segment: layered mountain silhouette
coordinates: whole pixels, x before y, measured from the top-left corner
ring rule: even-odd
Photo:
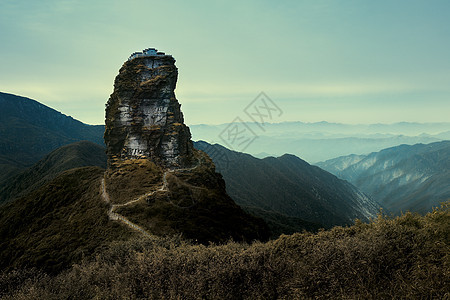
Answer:
[[[355,197],[366,198],[348,184],[315,167],[309,165],[296,157],[292,157],[293,162],[283,162],[283,158],[277,159],[258,159],[246,154],[235,152],[217,145],[212,145],[202,142],[196,142],[193,146],[211,153],[215,147],[231,158],[232,164],[224,166],[224,161],[218,156],[212,155],[213,160],[224,175],[227,189],[233,199],[249,213],[262,218],[268,223],[274,237],[282,233],[286,234],[305,230],[314,231],[321,227],[327,227],[351,223],[356,218],[365,220],[377,212],[376,204],[369,203],[374,206],[370,215],[360,212],[348,218],[349,213],[345,210],[348,204],[341,204],[343,209],[330,212],[326,211],[327,204],[322,201],[331,201],[333,196],[339,200],[346,198],[354,199]],[[64,146],[54,151],[23,173],[10,179],[1,191],[0,195],[4,201],[23,196],[39,188],[64,171],[77,167],[90,166],[104,167],[106,163],[106,155],[102,146],[85,141]],[[320,191],[327,188],[330,199],[324,199],[316,194],[304,192],[314,188]],[[265,190],[258,190],[259,186],[269,189],[275,188],[279,191],[285,191],[280,195],[273,193],[275,199],[265,195]],[[323,176],[318,182],[307,178],[312,174],[305,174],[305,169],[312,169]],[[319,217],[302,209],[312,202],[316,205],[315,209],[321,213]],[[285,163],[299,165],[299,169],[286,174],[285,169]],[[249,183],[246,187],[242,179],[250,176],[257,184]],[[286,194],[297,195],[297,197],[287,198]],[[290,176],[292,180],[285,182],[285,176]],[[291,212],[291,207],[301,207],[295,211]],[[247,166],[254,165],[253,173]],[[130,194],[129,190],[124,190],[124,194]],[[262,173],[259,169],[265,170],[266,174]],[[314,186],[313,184],[319,184],[319,188]],[[231,167],[233,171],[227,169]],[[334,189],[334,193],[329,192]],[[339,205],[337,201],[334,205]],[[304,196],[300,196],[303,192]]]
[[[415,191],[399,200],[387,192],[392,202],[380,200],[390,211],[406,204],[419,210],[429,199],[438,198],[435,203],[448,196],[448,141],[427,145],[403,146],[382,151],[384,159],[376,154],[343,157],[320,165],[336,175],[316,167],[293,155],[260,159],[204,142],[195,142],[192,148],[189,129],[185,126],[178,102],[172,93],[176,82],[176,70],[171,59],[165,58],[169,64],[149,67],[148,57],[125,63],[115,84],[116,90],[108,104],[107,127],[109,169],[105,174],[106,156],[101,138],[104,127],[83,124],[29,99],[2,93],[2,109],[17,100],[25,109],[17,109],[16,122],[11,122],[12,132],[20,133],[19,126],[14,129],[23,112],[39,115],[25,120],[38,136],[51,138],[54,147],[65,145],[44,156],[45,147],[21,147],[22,140],[16,140],[9,135],[7,123],[3,123],[1,139],[3,163],[23,172],[16,176],[4,175],[5,181],[0,189],[1,200],[11,200],[0,207],[0,224],[2,239],[0,257],[4,268],[31,266],[43,266],[49,270],[59,270],[112,241],[137,236],[180,234],[184,237],[205,243],[212,241],[267,239],[268,235],[267,222],[274,236],[304,230],[314,231],[321,227],[350,224],[356,219],[367,220],[377,214],[380,206],[348,182],[337,178],[346,174],[348,181],[358,184],[375,180],[383,166],[395,173],[395,180],[386,182],[388,188]],[[136,80],[131,76],[138,76],[142,80],[129,91],[121,88]],[[60,122],[45,124],[41,121],[52,117],[59,114]],[[398,184],[412,179],[419,186]],[[374,190],[363,191],[377,199]],[[369,161],[375,161],[370,168],[364,168]],[[171,122],[157,123],[165,117]],[[26,158],[20,166],[20,161],[21,153]],[[408,174],[398,176],[400,169]],[[71,143],[83,139],[92,140]]]
[[[285,215],[300,218],[307,221],[321,224],[328,227],[336,225],[351,224],[356,218],[366,221],[370,218],[376,216],[380,206],[349,183],[315,166],[309,164],[296,156],[287,154],[277,158],[272,157],[258,159],[250,155],[229,150],[217,144],[213,145],[203,142],[196,142],[195,147],[208,153],[214,161],[218,171],[222,174],[227,184],[227,191],[238,204],[245,207],[255,207]]]
[[[304,192],[306,196],[303,201],[312,201],[310,208],[303,208],[303,202],[299,200],[299,190],[311,188],[312,180],[307,177],[310,176],[301,167],[291,175],[292,168],[284,168],[291,163],[306,167],[310,165],[297,158],[288,156],[281,158],[275,158],[260,160],[247,155],[236,153],[219,146],[200,143],[195,143],[195,147],[210,153],[215,149],[225,150],[226,154],[232,157],[234,172],[229,171],[231,165],[223,166],[223,161],[216,155],[211,156],[217,168],[224,176],[228,191],[234,200],[248,212],[262,218],[269,224],[274,235],[282,233],[290,233],[303,230],[316,230],[323,226],[327,227],[340,224],[347,224],[355,218],[360,218],[365,220],[377,212],[376,204],[370,203],[369,213],[363,212],[366,208],[359,208],[363,211],[355,214],[352,209],[339,211],[339,209],[332,213],[333,217],[328,219],[326,209],[335,209],[328,205],[321,206],[321,199],[316,199],[315,193]],[[106,156],[102,153],[103,149],[91,143],[81,142],[58,149],[18,176],[10,177],[0,188],[0,199],[4,201],[23,195],[40,187],[61,172],[76,167],[81,167],[91,165],[104,167]],[[337,181],[342,190],[336,190],[334,194],[330,192],[325,193],[331,195],[329,200],[337,195],[337,199],[347,198],[352,199],[366,199],[363,195],[346,183]],[[280,193],[265,194],[264,189],[259,189],[258,186],[267,187],[273,185],[273,177],[277,180],[276,188]],[[334,176],[324,176],[320,184],[324,188],[329,185],[331,191],[333,184],[327,181],[331,180],[336,184]],[[250,184],[241,186],[241,178],[247,178],[250,176],[259,182],[256,187]],[[242,159],[254,166],[253,173],[249,174],[248,169],[238,159]],[[99,140],[103,131],[98,131],[98,137],[93,140]],[[295,199],[292,203],[282,204],[291,200],[292,195]],[[68,140],[62,139],[57,142],[63,144]],[[34,101],[29,99],[18,97],[25,101]],[[312,212],[312,207],[317,208],[317,212]],[[61,128],[59,130],[68,132],[68,129]],[[85,128],[92,128],[91,126],[83,124]],[[339,201],[335,201],[335,205],[340,206]],[[292,211],[291,206],[298,207]],[[268,167],[272,175],[268,175]],[[290,176],[288,181],[283,181]]]
[[[104,126],[98,126],[88,125],[74,119],[31,99],[10,94],[4,93],[0,93],[0,168],[2,168],[0,175],[0,184],[5,179],[32,165],[42,158],[50,152],[64,145],[78,141],[85,140],[91,141],[101,145],[103,144],[102,134],[104,130]]]
[[[440,203],[450,199],[450,140],[428,144],[402,145],[366,155],[354,155],[341,157],[323,162],[317,165],[341,178],[349,181],[376,200],[392,213],[398,214],[407,210],[422,213],[430,211],[433,207],[437,207]]]
[[[67,145],[59,148],[48,155],[28,169],[6,181],[2,189],[0,189],[0,198],[2,202],[11,201],[17,198],[23,197],[40,188],[65,171],[75,168],[90,166],[97,166],[105,169],[107,158],[105,152],[105,148],[91,142],[83,141]],[[288,234],[304,230],[315,231],[324,226],[316,223],[306,221],[299,217],[292,217],[273,210],[268,210],[255,206],[247,206],[243,209],[252,215],[262,218],[269,225],[273,238],[282,234]],[[244,174],[239,176],[245,176]]]
[[[53,151],[31,167],[17,175],[6,180],[0,188],[0,203],[26,195],[42,186],[53,179],[62,172],[70,169],[88,166],[97,166],[102,168],[106,168],[106,161],[105,148],[95,143],[87,141],[82,141],[63,146]]]
[[[403,144],[429,143],[449,139],[449,133],[450,123],[413,123],[405,122],[390,124],[344,124],[324,122],[307,123],[297,122],[265,123],[263,132],[259,130],[258,124],[246,121],[246,125],[258,133],[258,139],[256,143],[252,143],[246,147],[245,152],[257,157],[262,158],[269,156],[280,156],[286,153],[293,154],[312,164],[334,158],[352,154],[367,154]],[[190,126],[194,139],[214,143],[218,141],[221,134],[231,123],[216,125],[209,125],[203,124]]]

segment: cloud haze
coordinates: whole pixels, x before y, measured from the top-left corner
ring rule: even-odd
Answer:
[[[93,124],[103,124],[105,103],[113,89],[113,81],[121,65],[131,53],[151,46],[175,56],[180,73],[176,95],[182,104],[187,124],[230,122],[261,91],[265,91],[285,112],[279,121],[319,121],[350,122],[447,121],[450,110],[450,20],[447,15],[450,5],[448,1],[285,1],[276,4],[271,1],[127,1],[5,1],[0,2],[0,34],[2,41],[0,49],[0,90],[32,98],[83,121]]]

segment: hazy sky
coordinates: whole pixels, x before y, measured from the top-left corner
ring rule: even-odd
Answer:
[[[90,124],[104,124],[104,105],[112,92],[114,79],[123,63],[131,53],[149,47],[154,47],[176,57],[179,76],[176,93],[188,124],[231,122],[237,116],[245,117],[242,110],[263,90],[284,112],[272,121],[328,121],[348,123],[366,123],[408,121],[450,121],[450,1],[381,0],[287,1],[186,1],[42,0],[38,1],[0,0],[0,91],[26,96]]]

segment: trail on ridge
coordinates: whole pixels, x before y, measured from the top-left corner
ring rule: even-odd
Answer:
[[[200,161],[194,166],[189,168],[177,169],[167,169],[164,173],[162,177],[162,186],[155,190],[148,193],[142,195],[132,200],[122,204],[112,204],[110,197],[107,191],[106,186],[105,178],[103,177],[101,181],[101,196],[103,200],[110,205],[108,212],[108,216],[110,220],[119,221],[123,223],[134,230],[141,232],[144,235],[148,237],[152,237],[152,235],[140,226],[132,222],[127,218],[119,213],[115,212],[116,208],[131,205],[138,202],[146,199],[154,194],[158,192],[170,192],[170,191],[167,179],[167,174],[177,171],[181,172],[190,171],[196,168],[200,165]],[[188,207],[182,207],[175,204],[169,199],[171,204],[180,208],[184,209],[192,207],[195,203]]]

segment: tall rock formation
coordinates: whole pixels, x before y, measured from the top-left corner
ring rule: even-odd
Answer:
[[[186,237],[203,243],[214,242],[224,242],[230,239],[250,241],[256,239],[263,240],[269,237],[268,227],[263,220],[247,214],[227,195],[224,181],[221,175],[215,172],[215,166],[206,153],[193,148],[189,129],[184,123],[183,116],[174,92],[178,75],[174,57],[149,49],[132,55],[123,65],[115,80],[114,91],[108,101],[106,109],[106,126],[104,138],[107,148],[108,166],[103,185],[103,196],[112,205],[109,214],[111,220],[122,221],[126,225],[134,224],[134,228],[150,234],[181,234]]]
[[[175,65],[175,59],[170,55],[158,52],[154,49],[147,49],[142,53],[135,53],[124,64],[115,80],[113,93],[108,101],[106,109],[106,126],[105,137],[109,166],[113,166],[112,162],[118,159],[124,159],[147,158],[156,163],[169,167],[185,167],[193,164],[193,148],[189,128],[185,125],[182,113],[174,92],[176,86],[178,71]]]

